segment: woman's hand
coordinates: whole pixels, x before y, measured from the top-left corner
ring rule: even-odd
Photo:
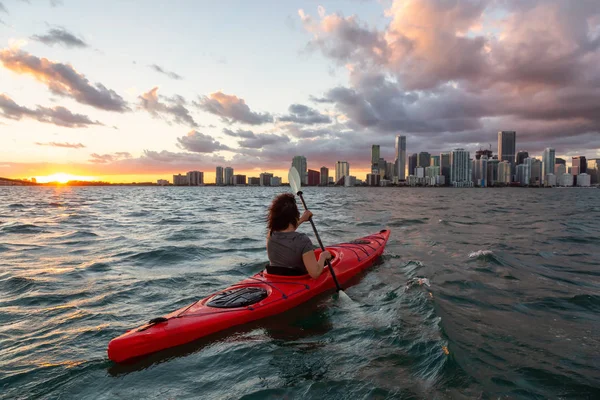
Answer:
[[[320,263],[323,259],[323,261],[330,260],[332,257],[331,253],[328,251],[324,251],[320,254],[319,259]]]
[[[313,215],[309,210],[306,210],[302,215],[299,220],[299,224],[300,224],[309,220]]]

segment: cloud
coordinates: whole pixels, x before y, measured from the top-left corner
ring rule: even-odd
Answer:
[[[45,143],[35,142],[36,145],[43,146],[57,147],[64,148],[78,149],[85,148],[86,146],[80,143],[63,143],[53,142]]]
[[[153,64],[148,67],[158,72],[167,76],[172,79],[176,80],[180,80],[184,78],[183,77],[175,72],[167,71],[155,64]]]
[[[238,122],[254,125],[258,125],[266,123],[273,122],[273,117],[268,113],[257,113],[252,111],[242,98],[232,95],[228,95],[221,92],[218,92],[205,96],[200,97],[198,102],[193,103],[202,110],[221,117],[223,121],[230,124]]]
[[[316,110],[307,106],[300,104],[292,104],[289,108],[290,115],[280,117],[279,120],[285,122],[292,122],[309,125],[316,124],[331,123],[331,118],[327,116],[322,114]]]
[[[6,8],[3,4],[4,3],[0,2],[0,12],[4,12],[4,13],[8,14],[8,10]]]
[[[198,123],[194,120],[186,106],[187,103],[182,96],[176,95],[174,97],[170,98],[158,95],[158,87],[154,87],[154,88],[138,97],[139,101],[139,108],[146,110],[155,118],[164,118],[169,115],[175,123],[192,127],[198,127]]]
[[[93,121],[86,116],[81,114],[75,114],[66,108],[61,106],[49,108],[38,105],[35,110],[24,107],[19,105],[6,94],[0,94],[0,116],[10,119],[17,120],[24,118],[30,118],[45,123],[50,123],[58,126],[72,128],[85,128],[91,125],[103,125],[98,121]]]
[[[51,7],[57,7],[64,4],[62,0],[50,0]]]
[[[235,132],[229,129],[225,128],[224,127],[223,131],[225,134],[229,136],[242,138],[247,139],[254,138],[256,137],[253,131],[247,130],[243,130],[239,129]]]
[[[102,83],[91,84],[85,76],[79,73],[70,65],[51,61],[45,58],[39,58],[21,50],[8,48],[0,51],[0,60],[6,68],[16,73],[30,75],[40,82],[46,85],[53,94],[72,98],[80,103],[92,106],[102,110],[120,112],[131,111],[124,99],[114,91],[105,87]]]
[[[355,16],[346,17],[320,9],[316,19],[301,10],[299,14],[305,30],[311,35],[307,48],[321,52],[335,64],[346,66],[350,83],[328,89],[322,94],[315,93],[310,99],[317,104],[331,104],[348,129],[372,134],[374,144],[388,139],[390,134],[407,134],[409,151],[448,150],[457,146],[471,148],[496,142],[496,132],[500,130],[517,130],[517,147],[527,146],[530,151],[540,151],[549,146],[574,148],[564,141],[565,136],[583,152],[594,151],[597,141],[582,141],[595,135],[600,136],[600,68],[600,3],[596,1],[566,2],[558,0],[499,1],[489,0],[455,1],[429,0],[397,0],[385,11],[390,23],[382,29],[370,27]],[[292,137],[308,137],[312,134],[296,126],[287,130]]]
[[[100,164],[104,164],[122,160],[132,159],[132,155],[128,152],[118,152],[110,154],[105,154],[101,155],[93,152],[90,156],[92,158],[88,161],[91,163]]]
[[[199,153],[211,153],[222,150],[231,150],[228,146],[224,145],[217,141],[212,137],[199,132],[192,129],[188,134],[177,139],[178,147],[192,152]]]
[[[77,37],[63,28],[59,27],[50,29],[45,35],[34,35],[30,37],[30,39],[41,42],[49,46],[52,46],[56,44],[60,44],[66,47],[71,48],[85,48],[89,45],[83,40]]]
[[[238,141],[239,146],[245,148],[259,149],[264,147],[284,144],[290,142],[290,138],[286,135],[282,135],[270,134],[263,133],[261,134],[255,134],[254,137],[249,138]]]

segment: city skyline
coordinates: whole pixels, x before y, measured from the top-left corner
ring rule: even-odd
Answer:
[[[520,132],[516,152],[522,149],[538,156],[547,146],[556,149],[555,157],[569,160],[577,154],[593,159],[600,156],[600,116],[594,111],[599,103],[600,3],[587,1],[569,2],[554,0],[523,2],[443,2],[432,0],[391,0],[387,2],[319,2],[186,3],[171,9],[168,19],[159,3],[141,2],[0,2],[0,176],[11,178],[79,178],[117,182],[150,181],[188,171],[205,171],[205,182],[214,181],[216,165],[230,166],[250,176],[265,169],[283,177],[291,155],[303,154],[313,168],[335,168],[331,157],[348,162],[358,177],[373,170],[363,152],[373,144],[381,145],[380,157],[394,163],[396,135],[406,136],[408,154],[426,152],[435,155],[460,147],[473,153],[495,141],[489,136],[505,129]],[[143,18],[149,23],[135,27],[127,21]]]

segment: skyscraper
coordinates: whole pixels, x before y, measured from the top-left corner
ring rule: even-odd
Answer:
[[[574,156],[576,157],[572,157],[572,173],[574,176],[582,173],[586,173],[587,171],[587,164],[586,157],[584,156]]]
[[[418,156],[416,153],[414,153],[409,157],[408,164],[408,175],[414,175],[414,170],[417,166],[417,162]]]
[[[349,167],[349,163],[345,161],[337,161],[336,164],[336,176],[335,183],[337,184],[340,180],[342,178],[346,176],[350,176]]]
[[[526,151],[519,151],[516,156],[516,165],[518,165],[523,164],[525,159],[529,157],[529,153]]]
[[[555,164],[555,149],[551,148],[546,148],[543,153],[542,161],[542,165],[541,182],[544,183],[546,175],[550,174],[554,174]]]
[[[324,166],[320,168],[320,185],[322,186],[326,186],[328,185],[329,177],[329,169]]]
[[[379,173],[379,169],[380,149],[380,145],[372,145],[372,147],[371,168],[373,173]]]
[[[450,184],[450,153],[445,152],[447,153],[441,153],[440,156],[440,163],[441,175],[445,176],[445,180],[446,186]]]
[[[384,158],[379,158],[378,163],[378,167],[377,172],[380,176],[380,179],[384,179],[386,173],[387,167],[387,163]]]
[[[187,175],[187,179],[188,185],[192,186],[196,186],[203,185],[204,181],[203,172],[197,171],[190,171],[185,175]]]
[[[564,158],[557,158],[559,157],[555,158],[555,165],[566,165],[566,160],[562,159]]]
[[[587,160],[587,172],[590,176],[591,178],[590,183],[592,184],[596,184],[600,183],[600,158],[594,158],[596,159],[591,159]]]
[[[542,180],[541,176],[542,174],[542,163],[540,160],[530,157],[525,160],[525,164],[527,165],[528,175],[528,181],[530,186],[541,186]]]
[[[404,181],[406,178],[406,136],[397,135],[396,138],[396,143],[395,147],[396,153],[396,173],[399,180]]]
[[[234,171],[232,167],[226,167],[224,170],[224,185],[232,185],[234,184],[233,179]]]
[[[501,161],[509,161],[511,164],[511,168],[514,172],[514,167],[516,160],[516,131],[499,131],[498,134],[498,156]],[[510,173],[513,174],[513,172]]]
[[[418,154],[417,161],[417,166],[420,167],[425,168],[431,165],[431,157],[430,153],[426,152],[421,152]]]
[[[430,166],[440,166],[440,156],[432,155],[430,157]]]
[[[307,161],[305,157],[303,156],[295,156],[292,161],[292,166],[295,167],[298,172],[301,179],[301,183],[305,185],[307,184]]]
[[[452,185],[457,186],[471,186],[472,182],[471,180],[470,161],[470,153],[462,148],[454,149],[450,154],[450,180]]]
[[[216,169],[216,173],[215,184],[219,186],[222,186],[224,183],[223,167],[219,166],[217,166]]]
[[[319,185],[320,181],[320,172],[318,171],[309,169],[307,172],[308,177],[307,181],[307,185],[310,186],[315,186]]]

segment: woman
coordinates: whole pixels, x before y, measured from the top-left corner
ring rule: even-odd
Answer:
[[[270,206],[267,221],[268,232],[267,239],[267,252],[270,263],[267,267],[267,272],[271,274],[292,276],[309,274],[313,278],[319,277],[323,270],[326,260],[331,259],[331,254],[327,251],[322,252],[317,261],[311,240],[306,234],[295,232],[298,226],[312,217],[312,213],[308,210],[300,217],[294,194],[286,193],[276,197]]]

